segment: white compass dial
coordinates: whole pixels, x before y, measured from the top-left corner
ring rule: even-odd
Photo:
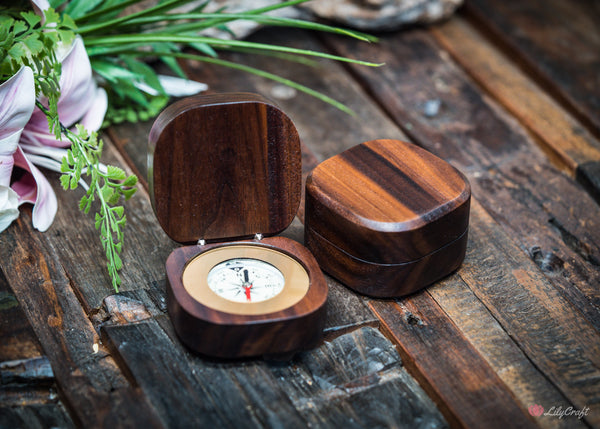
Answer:
[[[274,297],[280,293],[284,288],[285,280],[283,274],[275,266],[261,260],[250,258],[236,258],[224,261],[214,266],[209,272],[207,278],[207,282],[210,289],[219,296],[233,302],[243,302],[252,303],[265,301]]]

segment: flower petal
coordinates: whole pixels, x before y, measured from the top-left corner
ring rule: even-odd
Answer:
[[[19,215],[18,206],[18,196],[15,191],[8,187],[0,185],[0,232],[4,231]]]
[[[35,104],[35,90],[32,70],[28,67],[22,67],[18,72],[0,86],[0,186],[8,187],[10,184],[10,180],[14,163],[13,158],[13,154],[17,147],[23,129],[30,118]]]
[[[24,66],[14,75],[0,86],[0,153],[14,152],[19,139],[20,133],[31,117],[35,103],[35,90],[33,72],[30,67]]]
[[[78,35],[62,61],[62,65],[60,81],[61,93],[58,103],[58,112],[60,120],[64,125],[69,127],[88,114],[86,121],[95,126],[92,130],[97,130],[101,124],[107,108],[106,94],[103,90],[99,89],[93,79],[91,66],[82,39]],[[58,141],[49,133],[46,115],[36,108],[23,134],[23,140],[31,144],[64,147],[71,145],[69,141]]]
[[[208,85],[204,83],[199,82],[187,79],[184,79],[172,76],[164,75],[158,75],[159,81],[167,94],[172,96],[179,97],[193,95],[208,89]]]
[[[22,177],[12,184],[12,189],[19,195],[19,205],[27,202],[34,203],[34,208],[32,214],[32,218],[33,226],[42,232],[47,230],[53,221],[57,210],[57,201],[56,196],[51,186],[45,177],[26,157],[22,150],[18,148],[14,155],[15,166],[22,168],[25,172]]]
[[[96,88],[95,94],[93,98],[93,102],[86,113],[80,120],[80,124],[84,126],[89,131],[98,131],[102,125],[108,106],[108,97],[106,91],[102,88]]]

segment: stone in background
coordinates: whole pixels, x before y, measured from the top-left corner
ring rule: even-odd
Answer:
[[[449,17],[462,4],[464,0],[315,0],[300,5],[296,8],[286,8],[272,12],[274,16],[309,19],[314,17],[331,21],[336,25],[374,32],[396,30],[404,26],[414,24],[429,24]],[[226,12],[240,12],[275,4],[278,0],[213,0],[205,11],[220,9],[224,6]],[[249,21],[237,21],[227,24],[238,39],[243,38],[257,29],[259,24]],[[211,36],[226,38],[232,37],[224,33],[211,30]]]

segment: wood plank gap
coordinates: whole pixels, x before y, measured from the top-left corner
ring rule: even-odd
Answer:
[[[74,292],[71,284],[57,255],[48,248],[47,236],[33,231],[29,209],[21,209],[21,215],[10,228],[3,232],[0,249],[0,265],[15,295],[18,299],[52,367],[61,397],[76,424],[98,427],[113,426],[118,420],[124,426],[134,427],[142,422],[150,427],[161,427],[148,403],[126,383],[120,370],[109,355],[101,351],[94,353],[93,345],[100,342],[97,334]]]
[[[572,97],[553,82],[549,76],[542,72],[537,64],[523,53],[516,44],[509,40],[502,31],[492,24],[490,20],[473,5],[468,0],[462,9],[460,15],[464,17],[501,51],[508,57],[527,75],[541,87],[544,91],[552,96],[555,100],[560,105],[580,122],[598,139],[600,139],[600,123],[597,118],[590,117],[584,109],[580,108],[576,101]]]
[[[544,92],[542,88],[519,70],[513,60],[485,40],[483,35],[467,21],[458,16],[444,24],[429,28],[430,32],[441,46],[449,52],[452,57],[475,82],[520,121],[522,125],[536,137],[535,141],[547,152],[554,155],[550,157],[561,169],[566,167],[572,177],[576,177],[581,165],[600,162],[600,143],[574,118]],[[600,191],[594,188],[594,182],[585,182],[578,177],[579,181],[587,188],[593,196],[597,195]]]
[[[373,320],[375,321],[368,321],[356,324],[350,324],[342,326],[336,326],[329,328],[324,328],[324,341],[331,341],[338,337],[348,334],[361,329],[367,327],[378,329],[380,328],[380,322]]]
[[[427,292],[487,362],[500,378],[510,389],[523,406],[528,407],[535,404],[543,404],[547,409],[549,404],[566,409],[572,405],[552,381],[536,365],[514,339],[509,336],[496,318],[461,278],[459,274],[455,274],[428,288]],[[549,416],[541,416],[535,419],[542,428],[565,428],[586,427],[585,423],[573,418],[559,419]]]
[[[453,427],[535,427],[534,423],[514,397],[512,393],[474,347],[468,341],[427,292],[422,292],[396,302],[371,301],[369,305],[382,322],[383,331],[397,345],[405,366],[437,404],[444,416]]]

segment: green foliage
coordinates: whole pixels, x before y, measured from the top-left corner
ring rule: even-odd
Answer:
[[[47,106],[37,101],[37,106],[46,114],[51,132],[59,139],[69,139],[71,147],[62,161],[60,183],[65,190],[77,188],[85,177],[90,183],[79,203],[79,209],[88,214],[94,205],[99,206],[94,219],[106,257],[108,270],[116,292],[121,281],[118,274],[123,265],[121,258],[123,231],[126,219],[120,200],[130,198],[136,191],[137,177],[125,173],[121,168],[110,166],[103,169],[100,163],[103,141],[79,126],[75,133],[61,124],[57,109],[61,68],[54,51],[59,44],[69,45],[77,34],[82,35],[94,71],[104,82],[109,98],[109,106],[104,125],[115,122],[146,120],[157,115],[169,101],[155,71],[142,60],[151,55],[163,62],[178,76],[186,77],[177,60],[190,59],[246,71],[284,84],[316,97],[348,113],[353,113],[342,104],[321,93],[273,74],[218,58],[219,51],[230,50],[276,56],[309,64],[305,57],[318,57],[372,66],[376,64],[309,50],[295,49],[281,46],[203,36],[201,32],[207,29],[218,29],[234,36],[226,24],[236,20],[249,20],[268,25],[293,27],[339,34],[370,42],[376,38],[358,32],[305,21],[267,16],[267,12],[299,4],[308,0],[292,0],[240,13],[229,13],[223,8],[211,13],[204,13],[208,0],[187,13],[177,13],[178,8],[187,4],[189,0],[160,0],[155,6],[139,8],[132,13],[128,7],[138,4],[143,0],[50,0],[51,8],[45,11],[45,22],[28,8],[29,1],[16,0],[11,8],[0,6],[0,82],[9,78],[25,65],[33,68],[37,96],[46,96]]]
[[[166,104],[168,100],[157,81],[156,74],[153,69],[143,71],[133,66],[150,53],[164,63],[178,76],[186,77],[176,59],[186,57],[191,49],[198,53],[196,59],[221,65],[236,68],[287,84],[322,100],[351,114],[351,110],[329,97],[298,84],[269,73],[218,59],[219,51],[232,50],[270,55],[276,54],[283,58],[295,60],[308,56],[327,58],[372,66],[376,64],[346,58],[315,51],[294,49],[281,46],[203,36],[200,31],[215,28],[233,34],[226,24],[236,20],[249,20],[268,25],[293,27],[339,34],[367,41],[375,41],[373,37],[358,32],[301,20],[275,17],[265,14],[273,10],[293,6],[307,0],[291,0],[270,6],[239,13],[227,13],[226,8],[210,13],[204,12],[209,0],[187,13],[178,13],[177,8],[187,3],[187,0],[164,0],[152,7],[145,7],[131,13],[125,8],[140,2],[140,0],[92,2],[88,0],[71,0],[68,10],[81,10],[85,5],[85,14],[76,16],[78,31],[83,37],[95,71],[108,82],[109,108],[106,117],[106,123],[143,120],[155,116]],[[156,90],[155,94],[148,94],[141,82]]]
[[[118,205],[122,197],[127,200],[135,193],[138,179],[135,175],[127,175],[123,169],[115,166],[107,166],[106,171],[102,171],[100,164],[103,142],[99,140],[96,133],[90,133],[78,124],[76,133],[64,127],[61,128],[62,133],[72,144],[61,164],[61,184],[65,190],[77,188],[83,173],[90,179],[89,188],[79,202],[79,208],[88,215],[95,200],[99,203],[99,209],[95,215],[95,227],[100,233],[100,240],[106,255],[108,272],[111,277],[112,283],[116,293],[121,282],[118,272],[123,266],[120,255],[122,251],[123,236],[123,228],[126,222],[123,206]],[[47,115],[51,114],[41,106]]]
[[[67,16],[61,16],[50,8],[46,13],[45,23],[41,25],[41,18],[32,11],[3,10],[4,14],[0,18],[0,81],[7,80],[24,66],[29,66],[34,72],[36,91],[37,95],[43,95],[48,99],[49,117],[49,127],[59,139],[60,134],[58,121],[57,104],[60,93],[59,83],[61,68],[55,53],[55,47],[60,43],[68,45],[72,42],[75,36],[74,30],[76,26],[73,20]]]

